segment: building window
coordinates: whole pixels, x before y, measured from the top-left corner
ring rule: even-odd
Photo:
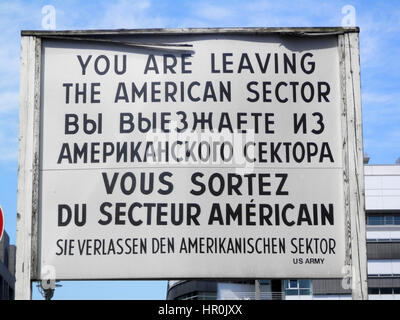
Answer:
[[[176,300],[216,300],[217,298],[217,294],[213,292],[193,292],[177,297]]]
[[[297,280],[289,280],[288,283],[288,289],[297,289],[299,286],[299,281]]]
[[[400,242],[400,239],[398,238],[375,238],[377,239],[373,238],[369,238],[368,237],[367,242],[386,242],[384,243],[391,242]]]
[[[288,295],[311,295],[312,293],[311,287],[312,283],[311,280],[299,279],[301,280],[285,280],[285,294]]]
[[[385,295],[400,294],[400,288],[368,288],[368,294],[373,295]]]
[[[379,225],[400,225],[400,215],[392,215],[375,214],[371,215],[368,215],[367,218],[367,225],[372,225],[370,226]]]

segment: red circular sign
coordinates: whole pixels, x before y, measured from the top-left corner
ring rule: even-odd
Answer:
[[[2,238],[4,227],[4,218],[2,209],[0,206],[0,241]]]

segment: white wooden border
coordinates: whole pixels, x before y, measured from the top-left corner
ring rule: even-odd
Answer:
[[[36,257],[37,243],[38,192],[39,156],[39,148],[40,84],[41,38],[30,36],[24,37],[21,40],[20,98],[19,151],[18,184],[17,215],[16,270],[15,299],[20,300],[24,300],[31,299],[31,282],[32,276],[37,279],[37,261]]]
[[[357,32],[343,34],[339,36],[339,48],[341,56],[341,65],[342,109],[344,165],[345,206],[347,246],[346,251],[346,263],[350,272],[351,280],[352,298],[356,300],[368,300],[367,271],[365,209],[364,175],[363,154],[362,125],[361,98],[360,73],[359,48],[359,36]]]

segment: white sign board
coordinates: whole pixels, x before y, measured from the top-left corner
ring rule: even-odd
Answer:
[[[342,278],[348,255],[348,235],[346,231],[346,150],[343,144],[347,124],[343,121],[342,74],[338,36],[299,37],[274,34],[177,34],[170,35],[132,35],[105,37],[100,42],[78,39],[41,39],[41,80],[38,257],[39,271],[52,269],[57,279],[170,279],[201,278]],[[148,46],[128,46],[128,42],[152,44]]]

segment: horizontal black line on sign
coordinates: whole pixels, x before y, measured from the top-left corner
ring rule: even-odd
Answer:
[[[55,171],[88,170],[116,170],[139,169],[152,169],[156,168],[165,169],[241,169],[245,170],[258,169],[269,169],[284,170],[288,169],[293,170],[301,170],[305,169],[310,170],[310,169],[317,170],[315,169],[324,170],[333,170],[331,169],[337,170],[341,170],[344,168],[340,167],[319,168],[317,167],[305,167],[301,168],[295,167],[248,167],[226,166],[182,166],[184,165],[176,166],[170,166],[166,165],[164,166],[145,166],[123,167],[111,167],[89,168],[74,168],[52,169],[40,169],[40,171]]]

